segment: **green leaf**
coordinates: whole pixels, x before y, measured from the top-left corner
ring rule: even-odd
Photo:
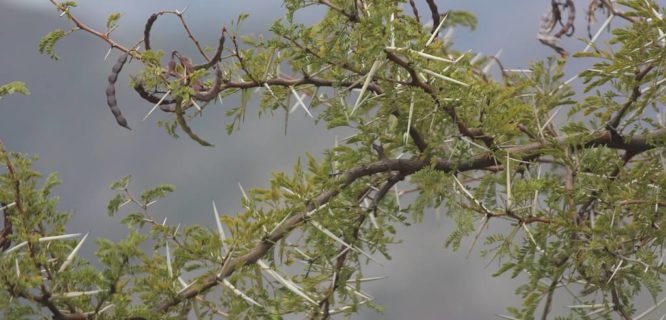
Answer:
[[[110,30],[116,26],[118,21],[122,15],[123,14],[116,12],[118,13],[112,13],[112,14],[108,16],[106,24],[107,29]]]
[[[126,189],[128,185],[131,178],[131,175],[128,175],[121,179],[112,183],[110,187],[113,190],[122,190]]]
[[[25,95],[29,95],[30,93],[24,82],[18,81],[14,81],[7,84],[0,86],[0,97],[6,95],[15,93],[19,93]]]
[[[58,174],[56,173],[51,173],[47,178],[42,189],[42,193],[45,198],[49,195],[52,188],[60,184],[60,182],[58,179]]]
[[[140,212],[133,212],[124,217],[120,222],[129,226],[138,225],[142,228],[145,223],[144,218],[144,214]]]
[[[175,191],[175,186],[171,184],[161,184],[154,188],[144,191],[141,196],[142,201],[146,204],[154,200],[159,198],[163,198],[169,193]]]
[[[118,193],[115,197],[110,200],[107,206],[107,213],[109,216],[113,216],[118,211],[121,204],[126,201],[126,198],[124,194],[123,194]]]
[[[50,32],[39,40],[39,48],[38,50],[40,54],[45,54],[49,56],[52,60],[58,60],[59,58],[54,51],[55,46],[58,41],[67,35],[67,32],[61,29],[57,29]]]

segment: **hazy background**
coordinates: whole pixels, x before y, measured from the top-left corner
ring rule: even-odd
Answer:
[[[61,59],[55,62],[37,53],[38,39],[55,28],[70,29],[70,24],[45,0],[0,0],[0,84],[15,80],[25,81],[32,93],[29,97],[14,95],[0,101],[0,134],[8,149],[40,156],[35,168],[44,173],[58,171],[63,183],[56,191],[61,197],[60,209],[73,211],[70,232],[90,232],[91,236],[118,239],[126,236],[127,228],[106,215],[106,205],[112,194],[108,187],[111,182],[128,174],[133,176],[132,190],[137,192],[159,183],[175,183],[177,191],[151,208],[156,216],[169,217],[169,223],[212,224],[211,199],[225,215],[240,211],[238,182],[246,188],[266,186],[272,171],[289,170],[293,162],[307,151],[316,155],[333,144],[335,133],[315,125],[299,111],[290,116],[288,134],[283,132],[284,116],[281,112],[274,118],[258,118],[252,107],[241,130],[228,137],[223,128],[231,120],[224,117],[224,111],[235,104],[233,100],[206,108],[206,115],[191,122],[195,131],[214,144],[215,148],[204,148],[187,138],[173,139],[156,126],[156,121],[170,116],[157,111],[145,123],[140,120],[152,106],[139,98],[128,86],[128,75],[138,67],[134,62],[120,75],[117,87],[119,105],[133,130],[127,131],[116,124],[106,105],[104,92],[111,67],[117,57],[117,50],[104,62],[108,47],[103,41],[83,32],[77,32],[58,43],[56,50]],[[393,260],[381,267],[371,264],[366,270],[367,276],[389,276],[384,280],[367,286],[367,291],[386,307],[384,315],[369,310],[362,312],[358,319],[491,319],[521,301],[512,294],[519,281],[489,276],[496,270],[496,262],[485,268],[486,262],[475,253],[465,260],[466,248],[455,254],[441,245],[451,229],[451,221],[433,216],[426,217],[426,222],[402,230],[398,237],[405,241],[392,247]],[[283,13],[280,1],[176,1],[82,0],[72,12],[93,28],[103,30],[108,14],[119,11],[125,13],[112,37],[128,46],[140,39],[146,18],[154,11],[189,7],[186,17],[193,31],[205,45],[214,46],[221,25],[227,25],[243,11],[251,15],[243,26],[244,33],[269,35],[268,26]],[[441,9],[469,9],[477,15],[480,24],[474,33],[456,29],[454,40],[458,49],[492,54],[503,47],[502,60],[506,68],[524,68],[532,60],[542,59],[554,52],[538,43],[535,37],[540,17],[551,1],[450,1],[437,1]],[[191,44],[173,16],[162,16],[153,29],[153,48],[191,50]],[[568,38],[564,43],[570,50],[582,48],[582,42]],[[424,21],[428,16],[424,1],[418,1]],[[579,6],[578,19],[582,36],[583,7]],[[90,242],[85,245],[86,254],[92,254],[95,246]],[[315,12],[311,17],[301,16],[302,20],[315,20]]]

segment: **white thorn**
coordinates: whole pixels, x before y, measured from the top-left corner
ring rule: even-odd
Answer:
[[[86,233],[77,245],[72,251],[66,259],[61,266],[58,271],[59,273],[65,270],[65,269],[73,260],[85,241],[89,233]]]

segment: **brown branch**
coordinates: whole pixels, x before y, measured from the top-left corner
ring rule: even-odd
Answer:
[[[232,35],[232,43],[234,47],[234,50],[233,55],[235,56],[239,63],[240,67],[250,79],[251,81],[256,82],[257,82],[257,80],[252,74],[247,67],[246,63],[245,65],[245,60],[241,54],[236,35]]]
[[[642,70],[636,73],[634,80],[638,83],[633,87],[631,96],[628,100],[613,118],[607,123],[606,128],[607,129],[617,132],[618,127],[624,115],[628,110],[638,99],[641,96],[640,83],[649,72],[654,68],[654,64],[650,64]]]
[[[389,50],[384,50],[389,60],[395,63],[404,69],[410,74],[411,80],[410,85],[420,88],[430,95],[437,107],[443,109],[457,126],[459,131],[462,135],[476,140],[480,140],[487,146],[492,149],[495,148],[493,137],[485,135],[480,129],[468,127],[464,120],[459,117],[454,107],[450,105],[445,105],[441,103],[434,88],[428,84],[421,81],[418,76],[417,71],[413,68],[411,63],[404,59],[398,56],[393,52]]]
[[[360,21],[358,15],[356,14],[349,13],[342,9],[342,8],[338,7],[327,0],[318,0],[319,3],[328,7],[332,10],[341,14],[346,17],[352,22],[358,22]]]
[[[174,13],[179,19],[184,29],[188,36],[192,41],[199,52],[205,60],[209,62],[211,61],[208,57],[198,41],[189,28],[189,27],[184,19],[183,14],[183,13],[179,11],[175,11]]]
[[[441,19],[437,6],[434,0],[426,0],[426,2],[431,12],[433,23],[431,31],[431,34],[435,34],[440,23]]]
[[[620,11],[616,9],[612,1],[606,0],[601,0],[605,5],[605,7],[609,9],[612,14],[625,20],[631,23],[634,23],[639,21],[639,19],[635,17],[626,15],[625,13]]]
[[[488,166],[493,166],[498,161],[493,154],[487,152],[463,162],[457,163],[443,159],[387,159],[360,166],[349,170],[339,176],[338,180],[339,186],[322,192],[307,205],[304,211],[291,217],[282,223],[272,232],[266,236],[252,249],[243,255],[228,261],[219,273],[203,278],[199,284],[188,289],[174,297],[168,298],[153,308],[154,313],[164,312],[186,300],[193,298],[215,286],[218,282],[234,273],[239,267],[254,264],[261,258],[266,255],[273,246],[304,222],[308,220],[310,215],[320,206],[329,202],[343,190],[359,178],[385,172],[397,172],[402,175],[408,176],[426,167],[430,167],[436,170],[452,173],[462,172],[481,169]],[[657,147],[651,141],[657,138],[661,139],[666,138],[666,127],[645,135],[632,137],[626,141],[618,141],[611,139],[611,133],[607,131],[589,135],[584,143],[571,142],[576,140],[580,141],[581,135],[561,136],[556,138],[550,143],[540,142],[504,149],[517,158],[533,157],[545,154],[551,145],[571,145],[575,148],[590,148],[605,147],[630,151],[640,153]]]
[[[599,198],[600,190],[594,190],[591,194],[589,199],[580,208],[576,217],[576,222],[580,223],[586,219],[586,214],[591,210],[593,206]],[[627,150],[622,158],[622,164],[614,169],[608,177],[608,181],[611,182],[615,180],[619,175],[623,167],[636,155],[634,152]],[[614,131],[609,131],[611,140],[618,140]]]
[[[416,22],[420,24],[421,23],[419,13],[415,3],[414,0],[409,0],[409,3],[415,18]]]
[[[13,232],[13,227],[10,216],[9,212],[9,208],[6,208],[7,204],[0,201],[0,208],[5,208],[2,209],[3,217],[3,223],[4,225],[2,230],[0,233],[0,250],[4,252],[6,250],[11,246],[11,241],[10,237]]]
[[[542,315],[541,320],[547,320],[548,316],[550,312],[552,304],[552,299],[556,288],[559,281],[559,277],[554,277],[548,289],[548,292],[546,297],[546,301],[544,305],[544,310]]]
[[[198,65],[197,65],[193,68],[196,70],[204,69],[208,69],[210,68],[221,61],[221,57],[224,47],[226,29],[224,26],[221,30],[221,34],[215,54],[214,54],[212,59],[210,59],[206,58],[208,62],[204,64]]]
[[[618,295],[618,290],[614,284],[611,284],[611,296],[613,304],[613,310],[617,312],[624,320],[633,320],[633,318],[625,311],[623,306],[622,305]]]
[[[372,203],[367,211],[357,217],[352,234],[351,238],[346,240],[346,243],[352,245],[358,240],[361,227],[369,214],[376,214],[378,204],[386,195],[395,184],[404,179],[405,176],[400,173],[390,176],[378,192],[374,195]],[[341,286],[341,280],[339,277],[340,272],[344,266],[350,249],[349,247],[343,245],[338,250],[338,256],[335,267],[333,281],[324,298],[320,302],[319,304],[324,313],[321,319],[327,319],[330,317],[329,310],[330,301],[333,296],[333,293]],[[362,198],[366,190],[363,191],[361,198]]]
[[[85,31],[101,39],[107,43],[113,48],[116,48],[130,55],[135,58],[140,59],[141,56],[139,52],[135,50],[127,48],[123,46],[117,42],[111,39],[107,33],[103,33],[91,28],[85,24],[80,21],[80,20],[70,13],[69,9],[63,11],[69,20],[73,22],[78,29]],[[60,8],[62,4],[55,0],[48,0],[58,8]]]
[[[12,181],[14,185],[14,201],[16,205],[17,210],[23,218],[27,217],[27,213],[23,205],[20,188],[20,181],[17,174],[16,170],[11,161],[10,156],[4,148],[4,144],[0,138],[0,159],[4,160],[6,166],[8,170],[10,181]]]

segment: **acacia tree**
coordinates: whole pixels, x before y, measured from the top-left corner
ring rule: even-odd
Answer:
[[[49,0],[74,25],[70,31],[55,30],[41,40],[39,50],[55,58],[55,43],[72,32],[88,32],[120,53],[108,79],[107,102],[119,125],[130,129],[115,97],[115,81],[130,58],[144,66],[133,76],[131,86],[151,107],[174,115],[172,121],[160,123],[173,137],[182,132],[205,147],[213,145],[193,131],[194,118],[231,95],[241,95],[241,105],[229,110],[228,133],[239,129],[253,92],[261,92],[259,113],[287,111],[291,100],[329,128],[344,127],[355,132],[318,158],[308,155],[305,163],[297,162],[291,174],[275,173],[269,188],[248,190],[241,200],[244,210],[233,216],[217,216],[216,227],[166,225],[150,211],[150,204],[174,190],[172,185],[161,185],[137,195],[129,192],[129,176],[110,186],[118,193],[108,204],[109,215],[117,215],[132,229],[124,242],[97,239],[97,260],[76,256],[87,236],[65,232],[68,214],[56,210],[57,199],[49,195],[58,178],[51,174],[39,188],[40,175],[30,169],[30,157],[0,149],[0,160],[6,169],[0,177],[0,201],[5,223],[0,238],[0,306],[8,320],[42,314],[57,319],[124,319],[241,318],[278,318],[290,314],[326,320],[336,313],[351,314],[363,306],[377,307],[363,290],[363,266],[379,255],[388,256],[398,225],[420,220],[429,208],[443,207],[457,226],[445,243],[457,250],[467,236],[474,246],[479,238],[486,237],[481,253],[503,261],[496,274],[525,275],[525,283],[517,289],[524,305],[508,308],[515,318],[549,317],[555,291],[568,290],[577,306],[560,319],[642,319],[661,304],[663,261],[666,170],[663,86],[666,57],[663,11],[654,1],[591,1],[587,10],[590,24],[598,12],[606,12],[606,21],[590,39],[587,49],[570,55],[558,39],[573,35],[574,1],[551,2],[537,37],[559,55],[521,70],[506,70],[497,58],[458,51],[450,41],[439,36],[444,29],[459,25],[475,28],[476,19],[467,12],[441,10],[434,0],[426,0],[428,11],[420,14],[414,1],[376,0],[284,0],[285,16],[273,24],[269,38],[241,36],[242,15],[221,30],[219,41],[208,51],[190,31],[182,11],[161,11],[150,16],[136,44],[123,45],[111,37],[121,15],[111,14],[105,31],[93,29],[75,15],[76,2]],[[175,14],[202,57],[189,57],[176,51],[165,54],[150,41],[155,20]],[[312,26],[295,22],[293,14],[309,6],[325,6],[326,15]],[[584,58],[590,67],[568,79],[562,70],[572,58]],[[604,46],[594,42],[613,18],[624,20]],[[643,289],[656,300],[652,309],[636,310],[632,304]],[[28,91],[18,82],[0,88],[0,94]],[[508,233],[488,233],[490,224],[509,225]],[[578,77],[586,84],[578,97],[570,84]],[[490,63],[497,63],[502,74],[493,78],[488,72]],[[563,121],[552,120],[563,107],[569,110]],[[399,199],[408,192],[417,195],[409,204]]]

